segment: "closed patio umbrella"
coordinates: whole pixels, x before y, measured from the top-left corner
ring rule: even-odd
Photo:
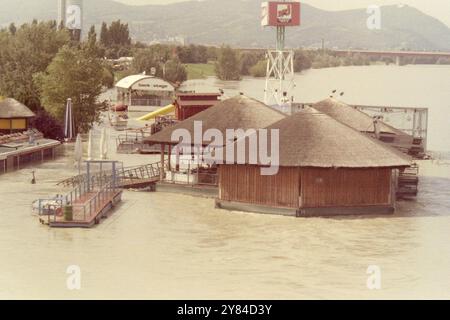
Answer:
[[[75,135],[74,130],[74,120],[73,116],[72,99],[68,98],[70,99],[67,99],[66,109],[65,118],[65,127],[64,129],[65,139],[67,142],[73,140]]]
[[[102,160],[106,160],[108,157],[108,137],[107,133],[106,128],[103,128],[102,131],[100,143],[100,150],[101,158]]]
[[[89,130],[89,134],[88,147],[88,159],[86,160],[90,161],[93,160],[93,131],[91,130]]]
[[[78,134],[76,140],[74,154],[75,161],[76,161],[78,165],[79,173],[81,173],[81,164],[83,157],[83,148],[81,136],[82,135]]]

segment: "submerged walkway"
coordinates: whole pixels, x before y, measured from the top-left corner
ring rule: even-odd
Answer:
[[[162,167],[161,161],[155,163],[138,166],[122,168],[116,170],[116,176],[118,180],[117,187],[125,189],[142,188],[151,186],[157,183],[160,179],[160,174]],[[85,182],[87,178],[86,174],[79,175],[69,178],[58,183],[59,186],[70,187],[77,187]],[[104,171],[92,174],[92,178],[91,185],[99,185],[104,181],[109,180],[112,176],[112,171]]]

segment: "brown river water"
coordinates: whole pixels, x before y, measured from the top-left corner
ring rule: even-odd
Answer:
[[[387,217],[315,218],[302,219],[225,211],[214,209],[214,200],[167,193],[125,192],[124,200],[111,217],[95,228],[87,230],[50,229],[41,225],[31,211],[32,200],[61,192],[55,182],[77,173],[73,160],[73,146],[64,146],[65,155],[52,162],[35,165],[37,185],[30,185],[32,167],[0,176],[0,298],[117,299],[264,299],[339,299],[354,298],[371,299],[394,298],[450,298],[450,157],[444,153],[435,160],[421,163],[421,192],[417,200],[399,202],[397,214]],[[449,151],[450,67],[399,67],[346,68],[315,70],[299,76],[297,84],[304,101],[318,100],[327,95],[338,79],[343,90],[349,91],[345,101],[366,104],[422,105],[430,108],[430,145],[433,150]],[[240,83],[222,83],[210,78],[206,83],[260,97],[261,80],[246,79]],[[81,273],[81,290],[68,290],[66,269],[72,265],[80,266]],[[152,162],[158,159],[149,156],[111,154],[112,158],[124,162],[127,166]],[[381,290],[367,289],[367,268],[372,265],[379,266],[381,273]],[[112,131],[111,148],[115,145]],[[391,87],[396,83],[398,91]]]

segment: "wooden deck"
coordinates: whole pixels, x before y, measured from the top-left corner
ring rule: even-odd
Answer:
[[[417,164],[413,164],[411,167],[407,168],[399,174],[398,178],[398,182],[396,196],[397,194],[397,199],[413,199],[417,197],[419,190],[419,168]]]

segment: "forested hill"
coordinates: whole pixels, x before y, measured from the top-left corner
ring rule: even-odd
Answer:
[[[260,0],[216,0],[194,1],[167,5],[129,6],[109,0],[85,0],[85,27],[94,24],[98,26],[104,21],[109,22],[119,19],[130,24],[130,28],[134,39],[145,42],[176,37],[181,37],[192,43],[211,44],[227,44],[243,47],[265,47],[273,44],[274,35],[272,30],[263,30],[259,25],[260,9]],[[368,16],[366,9],[349,10],[337,12],[324,11],[303,3],[302,10],[302,27],[290,30],[288,36],[288,45],[296,47],[319,47],[323,38],[327,47],[373,49],[446,50],[450,50],[450,29],[444,23],[409,6],[390,6],[382,7],[382,20],[381,30],[372,31],[367,28],[366,23]],[[34,18],[39,20],[54,19],[57,15],[56,0],[1,0],[0,24],[6,26],[13,21],[17,24],[30,21]]]

